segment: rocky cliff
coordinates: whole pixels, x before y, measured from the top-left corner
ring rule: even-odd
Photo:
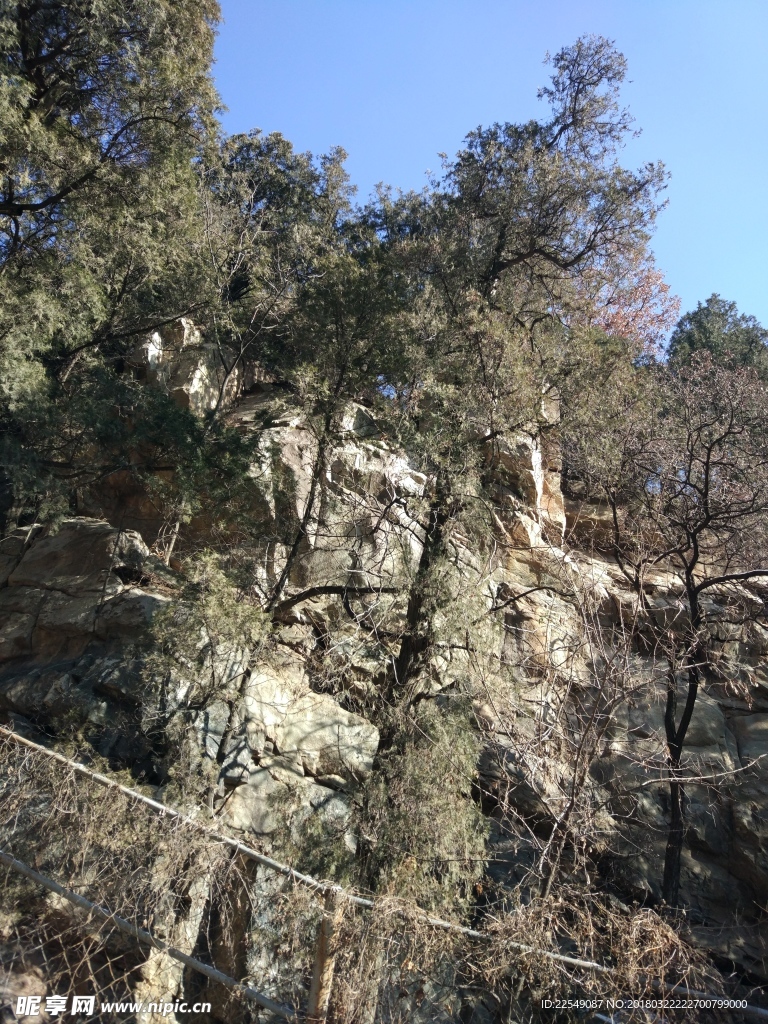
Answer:
[[[308,835],[334,852],[322,867],[354,879],[355,860],[370,858],[370,839],[361,810],[378,772],[384,779],[393,726],[382,705],[443,711],[461,703],[478,756],[466,790],[482,813],[486,864],[473,876],[511,891],[525,891],[550,838],[567,822],[562,869],[588,888],[598,883],[625,904],[658,905],[668,816],[662,698],[666,670],[642,639],[637,602],[616,564],[599,550],[602,508],[563,498],[557,464],[549,464],[535,431],[488,446],[483,485],[490,531],[480,544],[459,515],[444,536],[430,640],[402,694],[397,694],[397,662],[426,540],[429,476],[406,452],[395,449],[364,405],[351,405],[318,474],[318,439],[279,388],[258,384],[230,411],[232,425],[245,434],[259,432],[258,456],[252,467],[260,534],[231,535],[228,560],[249,568],[249,598],[268,624],[259,645],[249,647],[223,631],[215,644],[199,623],[191,654],[165,669],[154,653],[157,621],[172,629],[190,557],[209,542],[208,524],[192,522],[169,567],[154,550],[158,523],[138,493],[90,495],[80,511],[54,529],[29,524],[0,542],[0,710],[15,730],[50,745],[74,744],[114,770],[250,843],[297,857],[306,856]],[[768,631],[763,624],[765,588],[708,592],[716,662],[697,701],[686,747],[687,836],[682,879],[688,941],[711,954],[720,966],[756,983],[768,978],[765,912],[768,896]],[[668,624],[685,616],[671,575],[659,570],[649,590],[653,616]],[[178,367],[167,379],[205,408],[199,365],[193,364],[188,388]],[[167,678],[162,716],[156,710],[161,673]],[[263,948],[257,965],[263,986],[270,967]],[[412,992],[405,986],[401,997],[415,1015]],[[476,1019],[497,1019],[490,1002]],[[285,524],[300,524],[293,546]],[[747,618],[735,612],[746,605],[758,611]],[[475,899],[475,919],[482,918],[482,900]]]

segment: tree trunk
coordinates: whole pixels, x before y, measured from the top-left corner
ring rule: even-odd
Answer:
[[[679,777],[683,747],[694,709],[700,683],[700,670],[699,661],[702,651],[699,633],[701,626],[701,614],[698,597],[691,577],[687,586],[691,625],[691,632],[686,644],[685,658],[687,665],[688,686],[685,706],[678,726],[675,721],[677,706],[677,683],[674,663],[670,662],[667,680],[667,699],[665,713],[665,728],[668,750],[668,763],[670,774],[670,826],[667,840],[662,888],[662,898],[670,907],[677,907],[679,899],[681,860],[685,831],[683,803],[684,799],[684,789]]]
[[[336,892],[330,889],[326,896],[324,911],[318,931],[307,1015],[307,1024],[326,1024],[332,991],[335,966],[336,942],[340,915],[342,908]]]
[[[316,503],[320,479],[325,468],[326,455],[329,444],[330,422],[328,417],[323,434],[318,444],[318,448],[312,474],[308,496],[299,526],[289,552],[283,569],[266,606],[266,610],[272,612],[279,602],[289,578],[295,562],[300,552],[302,544],[309,532],[309,527]]]
[[[671,818],[665,854],[665,859],[662,889],[662,897],[669,906],[676,907],[679,899],[680,876],[681,870],[681,859],[684,837],[684,820],[682,804],[683,796],[683,789],[682,784],[678,779],[672,778],[670,784]],[[671,772],[676,772],[678,767],[671,766]]]
[[[426,587],[432,570],[444,547],[446,525],[455,511],[443,482],[438,478],[435,495],[430,505],[424,543],[415,580],[410,593],[406,617],[406,628],[394,667],[394,687],[400,691],[422,664],[426,653],[432,645],[432,613],[428,606]]]

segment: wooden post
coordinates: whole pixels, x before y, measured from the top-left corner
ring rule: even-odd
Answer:
[[[329,889],[326,895],[323,915],[318,931],[317,940],[307,1016],[307,1024],[326,1024],[335,966],[336,936],[340,906],[339,895],[336,890]]]

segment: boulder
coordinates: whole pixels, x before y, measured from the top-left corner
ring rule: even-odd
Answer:
[[[223,821],[231,827],[246,832],[264,835],[272,835],[281,827],[285,827],[285,809],[291,798],[290,789],[285,783],[276,779],[265,765],[256,769],[250,776],[247,784],[238,786],[224,802],[220,815]]]
[[[58,591],[72,597],[78,597],[87,593],[99,596],[109,596],[122,590],[122,582],[114,570],[121,569],[138,571],[150,552],[139,534],[132,530],[118,531],[108,523],[81,518],[65,520],[57,532],[39,537],[26,551],[17,566],[10,574],[7,581],[10,587],[23,586],[50,591]]]
[[[343,709],[329,695],[313,693],[308,687],[299,667],[294,663],[283,665],[281,670],[263,667],[251,673],[244,700],[246,718],[257,725],[274,744],[280,754],[294,762],[310,775],[337,775],[347,780],[359,781],[371,771],[379,740],[378,730],[364,719]]]
[[[216,759],[230,716],[230,710],[228,704],[223,701],[214,701],[204,709],[198,712],[194,720],[194,726],[198,735],[198,741],[204,756],[212,760]]]
[[[729,723],[737,741],[739,756],[744,766],[753,764],[764,772],[768,773],[768,714],[753,714],[731,718]]]
[[[30,615],[13,613],[5,621],[0,624],[0,662],[12,660],[31,654],[32,649],[31,640],[32,632],[36,621],[34,616]]]
[[[18,565],[25,550],[36,531],[40,531],[40,527],[31,526],[19,528],[6,537],[0,540],[0,589],[7,584],[8,578]]]

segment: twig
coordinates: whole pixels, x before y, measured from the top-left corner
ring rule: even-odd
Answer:
[[[256,990],[184,953],[143,929],[112,913],[64,887],[55,881],[35,871],[27,865],[0,850],[0,862],[66,900],[73,905],[92,914],[143,944],[152,946],[191,969],[226,987],[236,994],[269,1010],[275,1015],[298,1024],[300,1018],[294,1009],[275,1002]]]

